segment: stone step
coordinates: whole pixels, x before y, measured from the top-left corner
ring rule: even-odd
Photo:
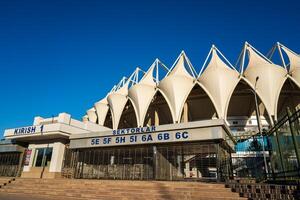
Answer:
[[[73,187],[61,186],[60,187],[53,185],[52,186],[48,185],[43,185],[42,188],[50,190],[57,189],[57,188],[65,191],[70,190],[80,190],[84,188],[85,191],[91,191],[89,192],[100,191],[108,191],[106,190],[115,191],[124,190],[133,192],[138,191],[145,190],[145,189],[149,192],[157,191],[162,187],[160,186],[155,187],[151,188],[141,186],[139,187],[126,187],[112,188],[104,186],[101,186],[96,188],[80,186]],[[196,188],[188,189],[190,188],[169,188],[171,187],[165,189],[170,192],[172,192],[176,191],[177,192],[187,192],[185,191],[193,192],[197,192],[201,191],[203,192],[210,191],[219,192],[217,193],[226,192],[231,192],[231,189],[227,188],[219,188],[215,189],[211,188],[210,189]],[[27,189],[36,188],[41,188],[41,186],[37,186],[33,187],[32,186],[24,185],[12,184],[14,185],[9,185],[4,188],[17,188],[25,190]]]
[[[188,187],[187,185],[186,187],[180,186],[170,186],[163,184],[159,183],[151,185],[142,185],[144,184],[136,185],[129,185],[131,184],[125,185],[113,185],[99,184],[95,185],[81,184],[75,184],[77,183],[69,184],[54,184],[30,183],[23,183],[15,182],[14,185],[21,187],[39,187],[41,184],[47,187],[55,187],[59,186],[65,188],[83,188],[81,187],[88,188],[105,188],[109,189],[114,188],[112,189],[125,188],[129,189],[133,188],[144,189],[144,188],[151,189],[155,189],[158,187],[167,187],[173,190],[187,190],[185,189],[194,190],[200,190],[198,189],[205,190],[209,190],[213,189],[218,190],[225,190],[229,189],[222,186],[215,187],[209,186],[202,186],[204,185],[194,186]]]
[[[176,194],[156,194],[150,195],[144,196],[146,195],[133,194],[124,192],[120,194],[113,194],[108,192],[106,193],[100,194],[94,195],[96,194],[79,194],[81,195],[75,194],[66,193],[51,191],[53,192],[44,192],[22,191],[23,196],[24,195],[28,194],[29,195],[48,196],[49,198],[56,197],[56,199],[58,199],[57,197],[65,197],[60,199],[62,199],[66,198],[87,199],[145,199],[147,196],[146,200],[157,199],[208,199],[216,199],[220,200],[222,199],[226,200],[237,199],[247,199],[237,196],[216,196],[216,195],[212,193],[205,195],[190,195],[184,194],[180,195]],[[11,194],[16,194],[20,193],[20,192],[8,190],[9,191],[4,191]]]
[[[50,191],[51,192],[55,191],[57,193],[86,194],[92,194],[94,195],[107,193],[109,194],[113,193],[114,194],[122,194],[127,193],[137,195],[149,195],[156,194],[154,195],[165,193],[172,193],[172,195],[182,195],[180,194],[198,196],[207,195],[211,195],[212,192],[214,192],[216,196],[238,196],[238,194],[236,193],[231,193],[229,190],[225,191],[214,191],[216,190],[208,191],[200,191],[202,192],[196,191],[191,191],[187,190],[183,191],[169,191],[171,190],[163,191],[158,190],[160,189],[154,190],[138,190],[140,189],[132,190],[125,190],[122,188],[118,190],[102,190],[96,189],[92,190],[80,189],[82,190],[68,189],[58,189],[60,188],[53,189],[41,188],[37,191],[40,192],[46,192]],[[22,188],[10,186],[4,188],[7,192],[9,190],[13,191],[15,190],[24,191],[29,191],[33,188]]]
[[[50,179],[22,179],[18,178],[20,179],[16,179],[16,181],[21,182],[36,182],[41,183],[41,182],[45,183],[49,182],[50,183],[75,183],[80,182],[81,184],[85,183],[90,184],[97,184],[101,183],[117,185],[126,184],[130,183],[131,184],[138,185],[142,183],[144,185],[150,185],[158,182],[163,183],[167,185],[178,185],[185,186],[183,185],[194,186],[204,185],[207,186],[218,186],[216,185],[225,186],[222,184],[212,183],[192,182],[181,182],[161,181],[138,181],[134,180],[130,181],[116,180],[99,180],[71,179],[70,180],[62,179],[53,180],[53,181]]]
[[[80,187],[91,188],[96,188],[100,187],[105,188],[121,188],[119,187],[125,188],[129,188],[127,189],[134,188],[139,188],[141,189],[146,188],[150,189],[152,188],[163,187],[167,187],[171,189],[186,190],[184,189],[195,190],[201,189],[204,190],[217,189],[221,190],[226,188],[224,186],[214,187],[208,186],[210,187],[204,186],[200,186],[202,185],[196,186],[190,186],[192,187],[185,186],[187,187],[179,186],[170,186],[163,184],[159,183],[151,185],[142,185],[144,184],[136,185],[129,185],[131,184],[125,185],[113,185],[99,184],[95,185],[81,184],[53,184],[49,183],[49,184],[38,183],[34,184],[30,183],[19,183],[17,182],[13,184],[15,185],[22,186],[35,187],[39,187],[40,185],[44,185],[48,187],[55,187],[57,186],[69,188],[76,188]]]
[[[178,200],[215,199],[219,200],[248,199],[240,197],[238,193],[232,193],[230,188],[225,188],[225,186],[221,184],[190,182],[179,182],[157,181],[130,181],[108,180],[88,180],[84,179],[80,180],[76,179],[28,179],[18,178],[17,180],[1,189],[0,192],[11,194],[19,194],[35,196],[40,196],[46,199],[61,199],[68,200],[68,198],[76,200],[99,199],[138,200],[142,199],[157,200],[167,199]]]
[[[26,191],[33,191],[31,192],[40,191],[46,191],[44,192],[51,191],[62,192],[66,193],[70,193],[75,194],[73,193],[88,194],[100,194],[109,192],[112,193],[122,193],[125,191],[128,193],[136,194],[140,193],[145,194],[154,194],[163,192],[165,193],[180,194],[184,193],[185,194],[196,194],[194,195],[203,194],[211,194],[211,191],[201,191],[203,190],[195,191],[184,190],[180,191],[172,191],[168,190],[162,191],[160,189],[154,190],[138,190],[140,189],[132,190],[125,190],[121,189],[115,190],[104,190],[96,189],[92,190],[80,189],[81,190],[75,189],[62,189],[58,188],[54,189],[40,188],[38,190],[34,190],[34,188],[22,188],[10,186],[4,188],[4,190],[8,190],[15,191],[13,190]],[[217,191],[213,191],[218,195],[234,195],[234,196],[238,193],[232,193],[228,190],[222,191]]]
[[[60,199],[67,200],[108,200],[145,200],[143,199],[152,200],[170,200],[169,196],[164,197],[146,198],[144,196],[142,197],[136,197],[138,196],[132,197],[126,197],[128,196],[119,197],[105,196],[99,197],[101,196],[95,197],[68,197],[64,195],[62,196],[43,195],[34,195],[34,197],[40,197],[44,200],[56,200]],[[239,197],[227,198],[223,198],[205,197],[200,197],[202,198],[197,198],[197,200],[247,200],[247,198]],[[193,200],[192,198],[188,197],[182,199],[186,200]],[[19,195],[19,193],[10,193],[10,194],[14,195]],[[23,194],[22,196],[31,196],[32,198],[32,195]],[[176,199],[175,197],[174,200]]]

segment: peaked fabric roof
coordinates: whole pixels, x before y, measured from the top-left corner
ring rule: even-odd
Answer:
[[[155,67],[157,67],[157,59],[150,67],[139,82],[138,74],[139,68],[126,80],[123,78],[119,84],[114,87],[110,93],[106,97],[95,103],[93,108],[87,110],[87,115],[82,119],[103,125],[109,109],[111,111],[113,123],[113,129],[117,129],[124,108],[128,100],[130,100],[134,108],[138,126],[143,126],[144,120],[151,102],[158,90],[164,97],[172,114],[173,123],[180,122],[180,120],[184,104],[194,86],[198,84],[210,98],[217,112],[219,118],[226,119],[227,111],[232,94],[239,81],[242,79],[249,84],[250,87],[257,92],[269,115],[277,118],[277,106],[280,92],[283,85],[287,78],[291,78],[300,88],[300,56],[282,45],[280,46],[290,60],[289,74],[283,61],[284,68],[273,63],[249,44],[246,43],[239,60],[241,61],[241,73],[238,72],[215,46],[213,46],[207,58],[199,76],[197,76],[195,71],[187,56],[183,52],[178,56],[170,71],[165,65],[161,65],[169,71],[166,76],[159,82],[158,75],[158,71],[156,71],[156,77],[153,77],[155,73]],[[248,56],[248,63],[245,68],[245,59],[246,53]]]
[[[97,119],[97,116],[95,108],[90,108],[92,109],[87,110],[87,113],[89,121],[94,122],[92,123],[96,123]]]
[[[257,93],[264,104],[267,110],[270,115],[275,115],[277,108],[277,103],[276,103],[280,93],[280,91],[285,81],[286,77],[286,70],[282,67],[274,64],[269,60],[256,52],[259,52],[251,46],[246,46],[245,50],[247,50],[249,58],[249,62],[244,72],[244,76],[250,83],[253,88],[257,85],[256,89]],[[257,76],[259,78],[256,82]]]
[[[214,104],[217,111],[219,117],[226,118],[226,109],[233,91],[240,79],[239,78],[240,74],[235,70],[231,68],[226,64],[223,61],[217,54],[217,49],[213,47],[211,51],[211,59],[204,71],[200,76],[198,80],[207,90],[213,98]]]
[[[174,67],[168,75],[160,82],[159,87],[161,90],[166,99],[169,104],[172,116],[174,122],[179,121],[180,121],[180,117],[181,111],[187,97],[194,85],[194,79],[187,71],[185,67],[185,61],[186,57],[184,53],[181,53],[178,58],[176,64],[175,62]]]
[[[98,117],[98,124],[102,125],[103,127],[106,117],[106,116],[108,112],[109,108],[108,104],[107,97],[106,97],[101,100],[95,103],[94,106],[96,110],[96,113]]]
[[[129,79],[121,88],[116,91],[115,91],[108,95],[107,99],[109,106],[111,110],[113,122],[113,129],[117,129],[119,124],[120,119],[123,111],[128,99],[127,97],[128,93]]]
[[[289,69],[289,73],[292,77],[292,78],[296,80],[298,86],[300,86],[300,56],[295,53],[289,49],[283,46],[282,47],[283,51],[287,54],[290,64]]]
[[[155,63],[153,63],[141,80],[140,82],[132,86],[129,90],[129,96],[135,106],[137,115],[137,117],[138,123],[137,121],[138,126],[143,126],[145,116],[152,99],[156,91],[156,84],[153,77],[153,72],[155,68]]]

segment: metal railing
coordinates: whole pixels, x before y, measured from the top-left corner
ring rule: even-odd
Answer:
[[[300,156],[299,158],[300,150],[300,110],[296,110],[293,114],[288,108],[286,114],[282,116],[280,120],[266,133],[268,141],[268,145],[270,146],[270,164],[271,172],[266,176],[266,180],[275,180],[273,181],[282,180],[282,181],[289,180],[300,180]]]

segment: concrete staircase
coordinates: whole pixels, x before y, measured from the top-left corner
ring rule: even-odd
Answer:
[[[229,188],[225,188],[224,184],[191,182],[178,182],[156,181],[135,181],[113,180],[97,180],[75,179],[40,179],[18,178],[16,180],[0,189],[0,194],[13,194],[18,195],[39,197],[43,199],[57,199],[92,200],[145,200],[143,199],[152,200],[190,200],[194,199],[201,200],[227,200],[248,199],[239,197],[239,194],[231,192]]]

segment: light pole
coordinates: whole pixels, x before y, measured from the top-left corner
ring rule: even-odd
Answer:
[[[258,127],[259,133],[261,135],[262,139],[262,144],[263,154],[265,169],[266,174],[268,175],[268,167],[265,153],[265,149],[264,138],[262,134],[262,127],[260,118],[260,114],[258,104],[256,89],[257,89],[257,83],[259,79],[259,78],[257,75],[255,82],[254,90],[252,89],[249,90],[254,94],[255,100],[256,115]]]

